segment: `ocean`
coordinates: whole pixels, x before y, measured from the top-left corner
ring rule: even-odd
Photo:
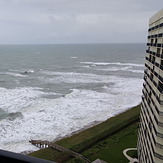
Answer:
[[[37,139],[53,141],[73,133],[84,128],[101,122],[134,106],[139,104],[141,101],[145,52],[145,44],[70,44],[66,45],[0,45],[0,149],[8,150],[19,153],[25,151],[34,151],[39,149],[30,144],[28,140]]]

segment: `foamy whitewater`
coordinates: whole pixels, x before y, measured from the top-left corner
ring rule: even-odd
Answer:
[[[95,45],[30,45],[0,46],[0,134],[0,148],[6,150],[15,152],[32,151],[38,150],[38,148],[30,144],[28,140],[37,139],[53,141],[69,135],[84,128],[103,121],[134,106],[139,104],[141,100],[141,91],[143,82],[144,56],[144,44],[105,44]]]

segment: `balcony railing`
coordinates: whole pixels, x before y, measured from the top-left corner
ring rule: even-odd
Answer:
[[[160,158],[158,159],[163,160],[163,156],[157,153],[153,154],[156,156],[154,157]]]
[[[159,43],[147,43],[147,47],[148,46],[161,47],[163,47],[163,44]]]
[[[162,95],[163,92],[163,89],[158,85],[157,84],[151,77],[147,72],[145,69],[144,74],[145,72],[144,78],[145,82],[146,82],[153,93],[157,100],[160,104],[161,105],[163,105],[163,100],[162,99],[157,96],[159,95],[156,95],[155,91],[153,89],[149,83],[148,84],[147,77],[148,77],[154,85],[159,91]],[[161,78],[162,80],[161,76],[157,77],[160,79]],[[155,71],[155,77],[157,73]]]
[[[12,163],[10,162],[23,163],[54,163],[54,162],[41,159],[33,157],[28,156],[15,153],[3,150],[0,150],[0,162],[8,162]]]
[[[163,70],[163,65],[160,65],[160,69]]]
[[[163,25],[163,23],[160,24],[155,26],[148,29],[148,31],[151,31],[162,27]]]

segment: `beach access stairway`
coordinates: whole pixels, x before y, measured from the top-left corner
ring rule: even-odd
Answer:
[[[70,155],[74,157],[82,160],[87,163],[91,163],[91,161],[82,155],[76,152],[71,150],[59,145],[45,140],[46,141],[38,140],[30,140],[29,142],[34,145],[42,149],[43,148],[49,148],[49,147],[59,151],[62,152],[66,152],[70,154]]]

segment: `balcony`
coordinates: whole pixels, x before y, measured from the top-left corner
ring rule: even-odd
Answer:
[[[163,58],[163,53],[161,56],[162,60]]]
[[[155,153],[155,157],[160,158],[158,159],[163,160],[163,156],[157,153]]]
[[[146,38],[150,39],[151,38],[158,38],[156,37],[160,38],[158,37],[163,37],[163,33],[161,33],[159,34],[150,35]]]
[[[162,47],[163,45],[163,44],[159,43],[157,43],[157,47]]]
[[[163,23],[162,22],[159,26],[159,27],[163,27]]]
[[[160,76],[158,77],[161,82],[163,83],[163,78]]]
[[[148,46],[161,47],[163,47],[163,44],[159,43],[147,43],[147,47]]]
[[[156,29],[161,28],[163,25],[163,23],[160,24],[155,26],[148,29],[149,32]]]
[[[30,157],[28,156],[15,153],[3,150],[0,150],[0,162],[8,162],[6,161],[10,162],[23,163],[54,163],[54,162],[41,159],[33,157]]]
[[[157,66],[159,69],[160,67],[159,63],[155,62],[155,64],[154,62],[155,66]]]
[[[147,57],[144,58],[149,61],[149,58]]]
[[[149,53],[151,51],[147,50],[146,49],[146,53]]]
[[[151,54],[154,56],[156,56],[162,58],[163,58],[163,54],[162,56],[158,51],[157,53],[149,50],[146,50],[146,53]]]
[[[148,77],[156,88],[159,90],[160,94],[162,94],[162,88],[159,86],[157,84],[149,75],[150,74],[145,73],[147,72],[145,71],[144,79],[145,81],[148,85],[152,92],[156,98],[160,105],[163,105],[163,99],[162,99],[159,97],[158,96],[155,92],[150,84],[148,83],[147,78]],[[160,79],[160,76],[159,77]]]
[[[163,65],[160,65],[160,69],[163,70]]]
[[[160,57],[160,54],[158,53],[154,54],[158,57]]]
[[[144,72],[146,75],[148,71],[148,69],[145,69]]]

